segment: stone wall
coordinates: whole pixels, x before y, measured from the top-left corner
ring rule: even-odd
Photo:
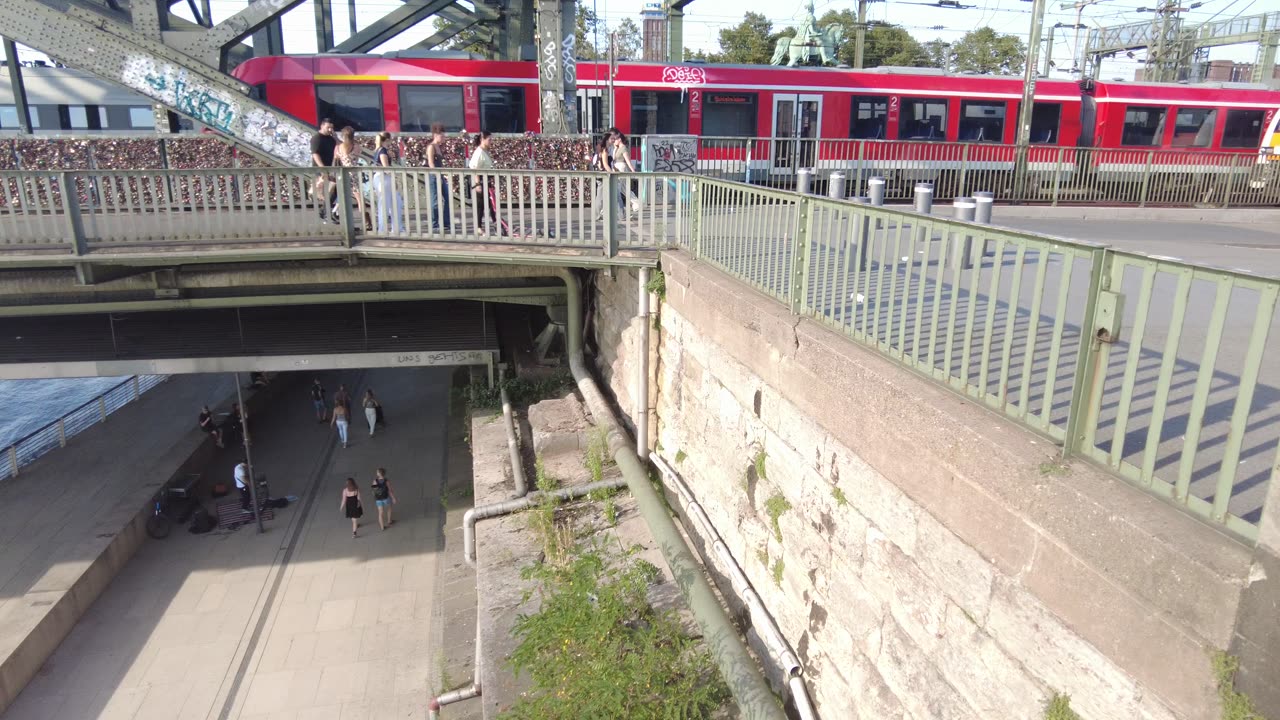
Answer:
[[[628,430],[634,432],[634,419],[637,407],[635,400],[639,355],[637,348],[641,340],[642,321],[637,315],[639,304],[639,271],[628,269],[616,269],[613,278],[603,273],[596,273],[593,297],[592,327],[595,344],[595,361],[603,386],[611,390]],[[650,378],[655,377],[653,369],[658,364],[657,351],[660,329],[651,322],[649,337]],[[657,429],[657,419],[652,411],[649,416],[649,439],[652,448]],[[650,410],[655,407],[658,389],[656,383],[651,380],[648,393]],[[656,313],[658,308],[658,297],[650,294],[650,310]]]
[[[824,327],[791,315],[783,305],[680,253],[663,253],[667,292],[660,314],[657,414],[661,453],[685,478],[805,665],[806,679],[823,718],[1041,718],[1048,697],[1062,691],[1085,720],[1217,718],[1209,653],[1227,647],[1251,560],[1246,548],[1112,477],[1077,463],[1059,471],[1056,446],[888,361]],[[602,373],[626,408],[629,399],[627,308],[621,306],[636,290],[634,276],[620,274],[617,280],[597,280],[597,328]]]

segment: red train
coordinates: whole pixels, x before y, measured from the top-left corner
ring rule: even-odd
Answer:
[[[690,64],[620,63],[612,80],[613,124],[602,117],[602,96],[609,91],[608,65],[583,61],[577,65],[579,126],[592,133],[612,124],[631,135],[673,134],[722,139],[768,138],[754,143],[727,140],[701,143],[699,163],[749,160],[755,171],[789,173],[798,166],[845,167],[861,152],[863,161],[881,169],[915,168],[932,171],[953,167],[994,170],[1010,168],[1023,82],[1018,78],[951,74],[925,69],[880,68],[869,70]],[[1069,175],[1082,163],[1101,171],[1130,172],[1144,169],[1154,150],[1178,150],[1154,155],[1167,172],[1177,173],[1221,163],[1222,153],[1256,157],[1280,104],[1280,92],[1246,87],[1048,80],[1037,82],[1031,132],[1033,168]],[[516,133],[539,130],[536,63],[391,56],[316,55],[257,58],[241,64],[234,75],[257,88],[268,102],[313,125],[323,115],[362,131],[425,132],[437,121],[449,131]],[[1076,157],[1078,147],[1132,151]],[[911,143],[857,143],[838,140],[919,141]]]

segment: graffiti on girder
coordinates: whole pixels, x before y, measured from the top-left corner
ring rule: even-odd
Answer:
[[[126,85],[188,116],[209,127],[232,135],[234,125],[241,112],[240,104],[234,97],[225,92],[201,82],[198,77],[193,77],[186,69],[165,63],[159,63],[150,58],[136,57],[128,60],[122,77]]]

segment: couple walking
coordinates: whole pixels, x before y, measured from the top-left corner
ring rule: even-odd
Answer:
[[[382,531],[393,524],[392,515],[392,505],[399,502],[387,478],[385,468],[378,468],[374,479],[371,484],[376,506],[379,526]],[[352,538],[357,537],[360,519],[363,515],[362,499],[358,484],[354,478],[348,477],[342,492],[339,508],[352,523]]]
[[[336,428],[344,448],[348,448],[350,420],[352,415],[352,403],[351,396],[344,385],[340,385],[334,397],[334,406],[330,426]],[[374,437],[378,423],[386,425],[381,406],[372,389],[367,389],[361,401],[361,405],[369,428],[369,436]],[[313,380],[311,395],[318,422],[325,422],[329,417],[325,389],[318,378]]]

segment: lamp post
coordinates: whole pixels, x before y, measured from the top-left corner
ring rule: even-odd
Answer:
[[[1019,113],[1014,184],[1014,200],[1023,200],[1026,189],[1029,146],[1030,142],[1034,92],[1037,76],[1038,59],[1046,4],[1045,0],[1033,0],[1032,21],[1025,66],[1023,95]]]
[[[264,532],[259,503],[256,490],[256,478],[254,474],[250,448],[251,446],[248,421],[238,372],[232,374],[235,384],[238,404],[240,411],[240,417],[242,438],[248,475],[248,481],[253,512],[259,533]]]

